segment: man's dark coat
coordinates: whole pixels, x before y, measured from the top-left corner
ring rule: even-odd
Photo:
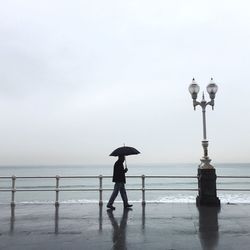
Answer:
[[[117,160],[114,165],[113,176],[113,182],[127,183],[126,182],[125,174],[127,171],[127,169],[124,169],[123,162],[118,160]]]

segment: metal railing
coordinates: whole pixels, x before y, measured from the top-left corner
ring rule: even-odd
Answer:
[[[0,188],[0,192],[11,192],[11,206],[15,206],[15,196],[16,192],[20,192],[31,191],[38,192],[55,191],[55,206],[59,206],[59,193],[62,192],[71,192],[71,191],[75,192],[79,191],[83,192],[88,191],[86,192],[92,191],[99,192],[99,204],[102,205],[103,203],[103,191],[112,191],[114,188],[103,188],[103,178],[112,178],[112,176],[105,176],[101,175],[97,176],[58,176],[60,175],[52,176],[16,176],[14,175],[10,177],[4,176],[0,176],[0,180],[3,179],[11,179],[11,188]],[[145,194],[146,191],[198,191],[198,188],[146,188],[145,180],[148,179],[160,178],[163,179],[183,179],[181,178],[190,179],[197,179],[197,176],[192,176],[170,175],[140,175],[136,176],[126,176],[126,178],[137,178],[141,179],[141,188],[126,188],[126,190],[137,191],[142,191],[142,204],[146,205]],[[55,187],[49,188],[16,188],[16,179],[55,179]],[[60,187],[60,179],[99,179],[99,188],[66,188]],[[238,188],[220,188],[216,191],[250,191],[250,189]],[[241,179],[250,179],[250,176],[216,176],[220,179],[224,178]]]

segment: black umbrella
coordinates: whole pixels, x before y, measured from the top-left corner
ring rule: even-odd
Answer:
[[[125,156],[139,154],[140,152],[136,149],[132,147],[126,146],[122,146],[124,147],[120,147],[114,150],[110,155],[111,156]]]
[[[126,146],[125,145],[122,147],[120,147],[114,150],[110,155],[111,156],[124,156],[133,155],[140,154],[140,152],[136,149],[132,147]],[[127,169],[127,164],[126,159],[125,157],[125,166]]]

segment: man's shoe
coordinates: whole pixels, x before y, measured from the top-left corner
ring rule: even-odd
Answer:
[[[130,204],[128,204],[123,207],[125,208],[130,208],[134,205]]]
[[[107,205],[107,208],[114,210],[115,210],[115,207],[111,205]]]

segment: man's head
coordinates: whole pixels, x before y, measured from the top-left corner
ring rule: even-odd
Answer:
[[[124,162],[125,160],[125,156],[121,155],[122,156],[118,156],[118,160],[121,162]]]

